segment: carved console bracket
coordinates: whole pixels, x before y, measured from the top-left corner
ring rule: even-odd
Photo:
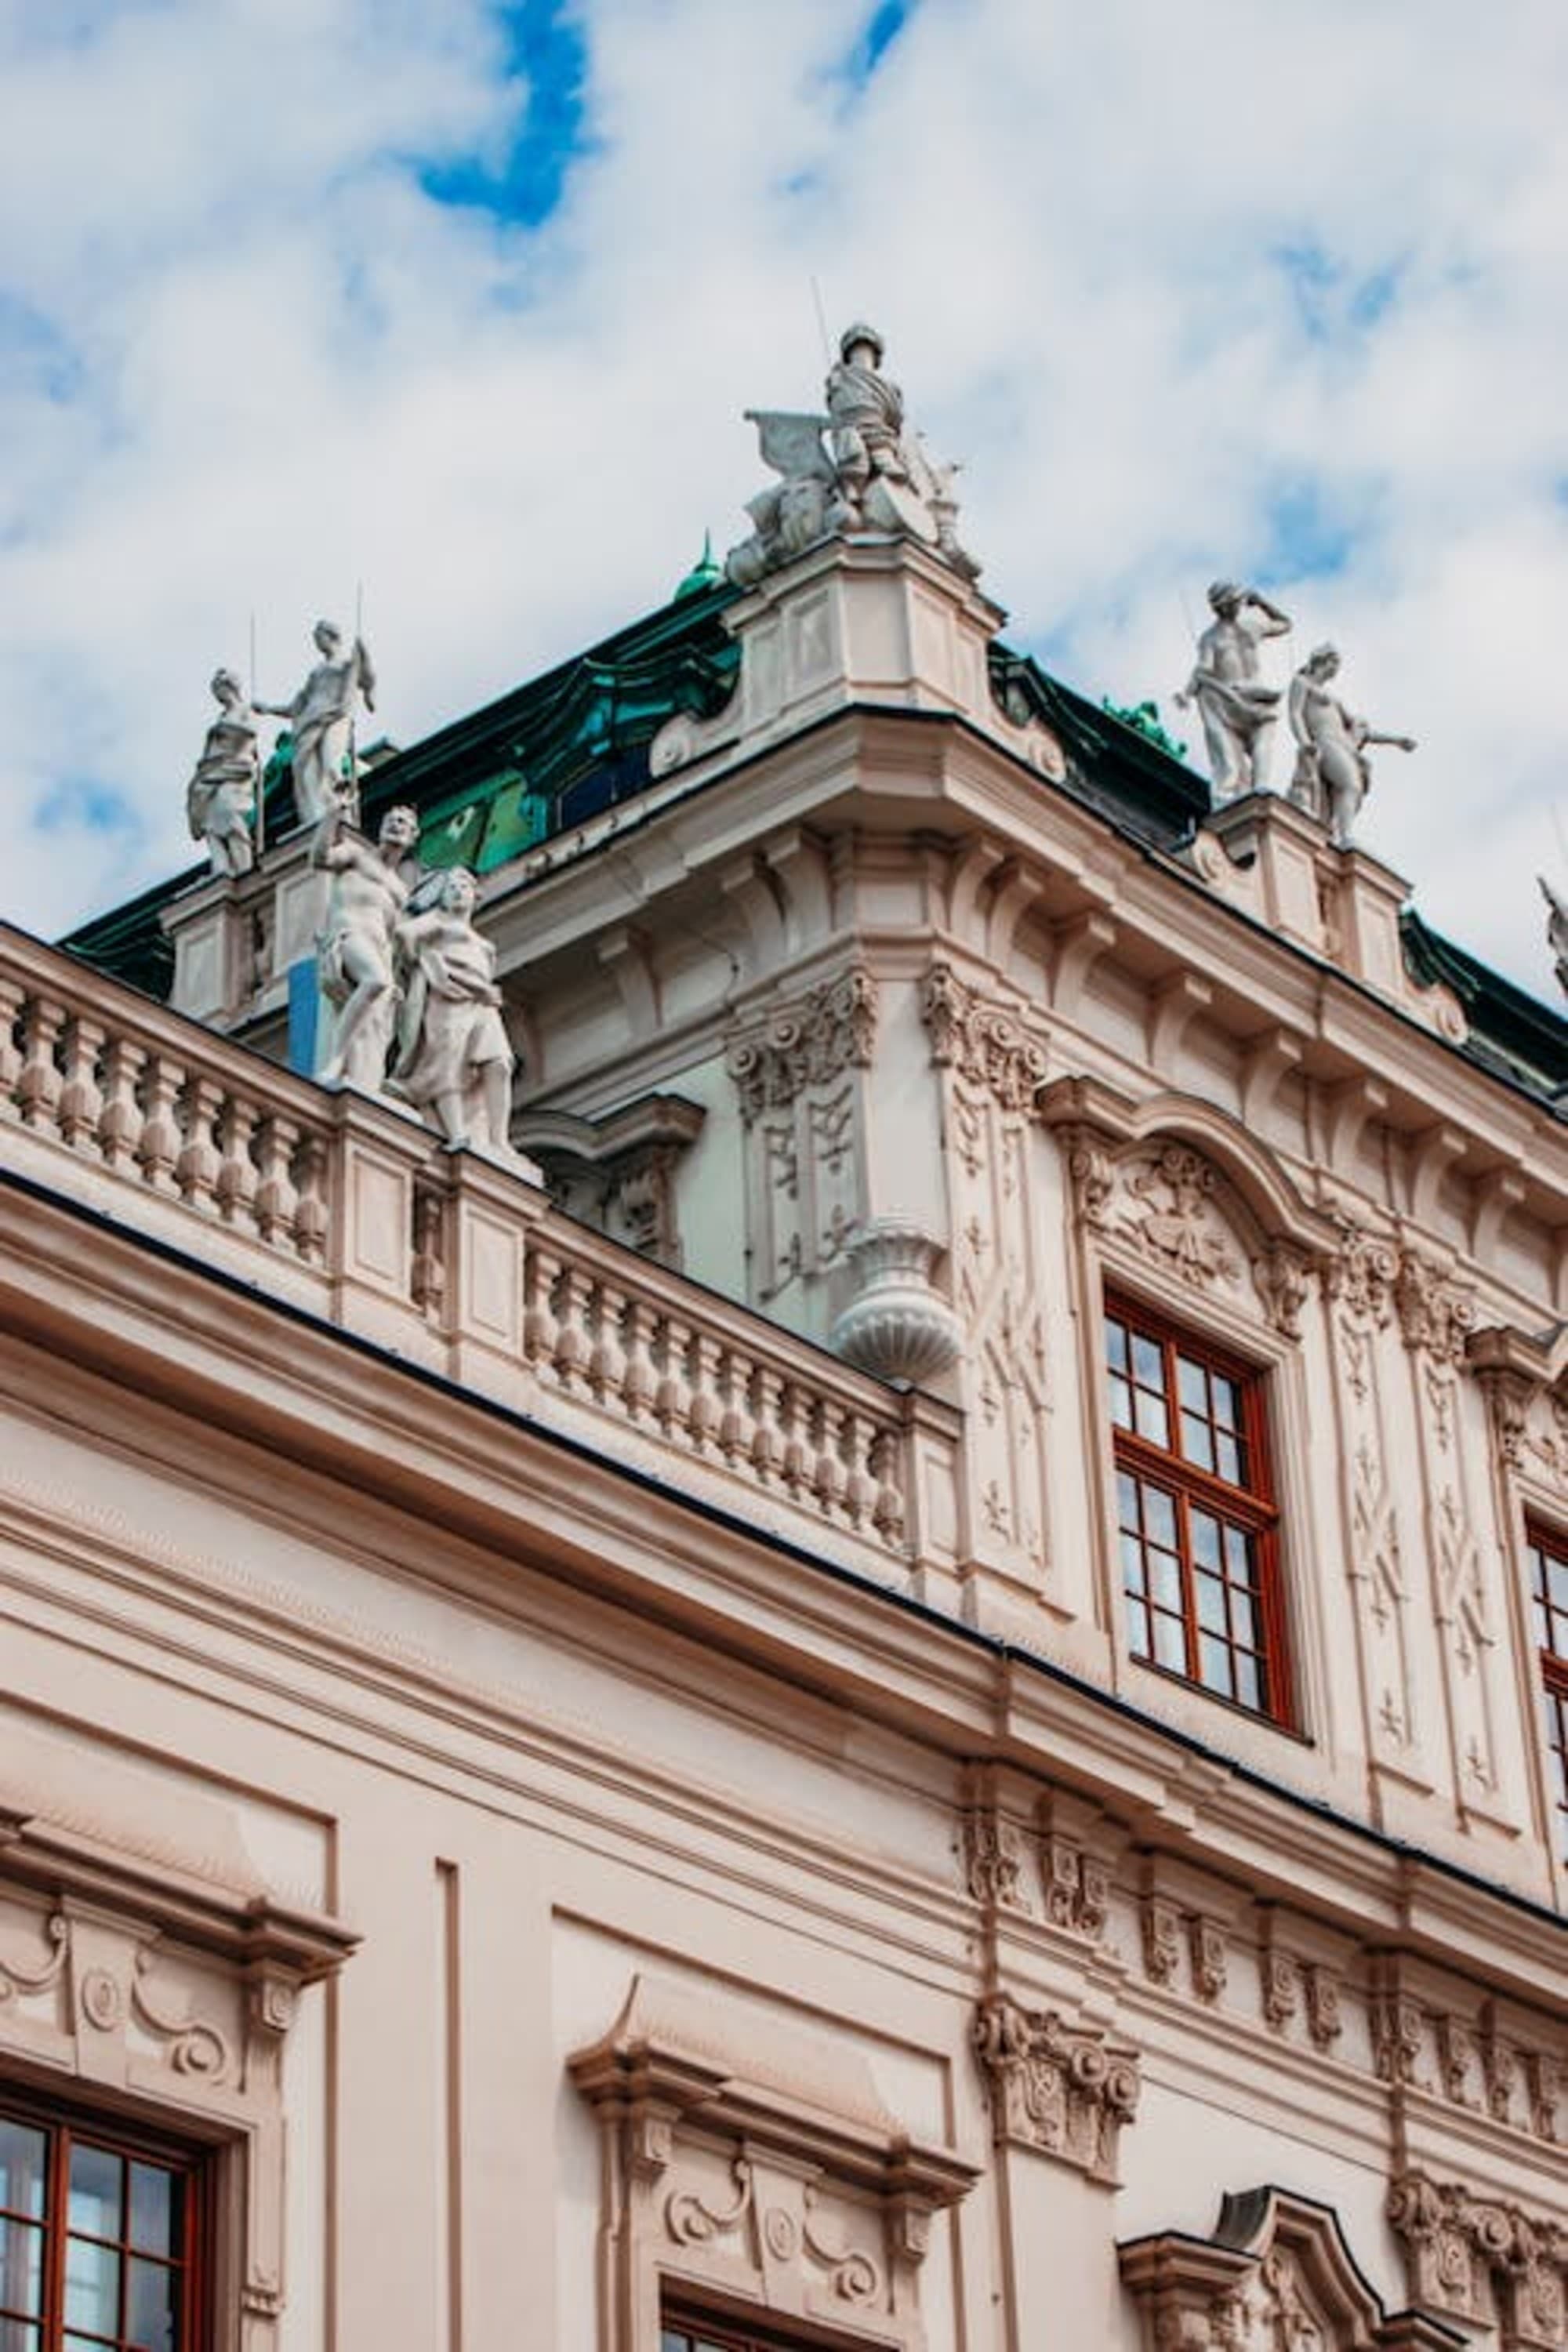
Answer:
[[[1002,1991],[982,2000],[973,2023],[973,2048],[987,2081],[996,2142],[1036,2150],[1071,2166],[1094,2179],[1115,2187],[1120,2131],[1136,2114],[1140,2087],[1138,2060],[1132,2047],[1071,2027],[1056,2010],[1028,2011]]]
[[[1247,1276],[1265,1318],[1285,1339],[1296,1340],[1313,1277],[1332,1261],[1339,1238],[1331,1221],[1307,1204],[1281,1166],[1231,1116],[1194,1097],[1165,1092],[1137,1103],[1096,1078],[1072,1076],[1046,1085],[1037,1097],[1039,1116],[1061,1136],[1079,1224],[1124,1253],[1212,1297],[1246,1301]]]
[[[1335,2347],[1335,2352],[1446,2352],[1465,2341],[1455,2330],[1412,2309],[1388,2316],[1348,2251],[1336,2215],[1328,2209],[1270,2186],[1226,2197],[1214,2234],[1205,2240],[1173,2232],[1130,2241],[1118,2248],[1122,2281],[1139,2305],[1147,2352],[1276,2352],[1276,2347]]]
[[[1390,2223],[1405,2246],[1411,2294],[1422,2305],[1470,2325],[1498,2327],[1500,2352],[1560,2352],[1568,2338],[1568,2229],[1560,2221],[1528,2214],[1515,2205],[1477,2196],[1458,2184],[1436,2181],[1420,2171],[1408,2171],[1394,2181],[1387,2206]]]
[[[854,2330],[879,2345],[917,2352],[925,2340],[917,2289],[932,2216],[966,2195],[979,2170],[943,2149],[920,2145],[878,2099],[864,2063],[845,2049],[725,2008],[710,1995],[638,1976],[610,2033],[568,2060],[572,2078],[598,2117],[604,2142],[600,2341],[607,2352],[658,2352],[661,2288],[753,2306],[794,2321]]]
[[[658,1263],[679,1270],[682,1263],[674,1181],[679,1161],[700,1135],[707,1115],[703,1108],[677,1096],[649,1095],[596,1121],[549,1109],[526,1114],[513,1127],[519,1149],[541,1162],[552,1197],[567,1213]]]
[[[1466,1360],[1487,1396],[1500,1460],[1509,1471],[1525,1472],[1568,1495],[1568,1325],[1560,1325],[1549,1334],[1535,1338],[1507,1326],[1493,1326],[1471,1332],[1464,1344]]]

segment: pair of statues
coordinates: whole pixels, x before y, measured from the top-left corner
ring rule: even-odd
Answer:
[[[254,863],[261,771],[257,726],[258,714],[279,717],[289,723],[295,814],[300,826],[318,823],[336,804],[353,812],[358,796],[353,746],[353,719],[357,701],[374,710],[375,678],[368,650],[358,635],[345,653],[342,633],[330,621],[317,624],[312,636],[319,657],[298,693],[287,704],[251,703],[234,671],[220,667],[210,683],[220,711],[211,723],[187,793],[187,815],[193,837],[205,843],[213,874],[232,878],[248,872]]]
[[[331,1018],[317,1076],[373,1092],[385,1089],[415,1106],[449,1145],[474,1144],[508,1155],[513,1056],[502,1016],[494,948],[474,925],[479,884],[465,867],[418,874],[418,819],[412,807],[398,804],[385,814],[374,845],[352,825],[339,803],[322,813],[311,847],[311,863],[331,877],[328,907],[318,945],[318,986]]]
[[[884,343],[874,329],[859,321],[846,331],[825,385],[826,414],[750,410],[744,414],[758,428],[761,456],[782,478],[746,503],[753,533],[729,551],[724,570],[736,585],[750,586],[826,537],[858,530],[910,537],[928,546],[966,579],[978,577],[979,567],[956,539],[957,503],[952,489],[955,468],[934,462],[919,435],[907,430],[902,391],[882,373]]]
[[[1223,580],[1210,586],[1208,600],[1215,618],[1198,641],[1196,665],[1177,706],[1195,705],[1203,723],[1216,803],[1266,788],[1268,760],[1282,691],[1262,680],[1259,649],[1264,641],[1289,633],[1290,617],[1259,592]],[[1288,717],[1299,750],[1289,796],[1326,825],[1334,846],[1349,847],[1358,813],[1372,785],[1368,748],[1380,744],[1414,751],[1415,739],[1375,730],[1341,701],[1332,688],[1342,663],[1336,647],[1326,643],[1314,650],[1291,677],[1287,698]]]

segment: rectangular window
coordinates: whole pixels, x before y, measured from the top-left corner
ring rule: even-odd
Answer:
[[[1106,1360],[1115,1459],[1119,1553],[1129,1645],[1135,1657],[1251,1712],[1288,1725],[1292,1714],[1278,1569],[1278,1520],[1269,1472],[1261,1375],[1142,1307],[1108,1297],[1105,1318]]]
[[[731,2322],[715,2324],[699,2317],[666,2312],[661,2324],[660,2352],[805,2352],[799,2340],[773,2334],[759,2334],[748,2326],[738,2327]]]
[[[1555,1811],[1557,1849],[1561,1858],[1568,1863],[1568,1540],[1532,1526],[1527,1530],[1534,1635],[1540,1654],[1544,1724],[1549,1759],[1549,1786]]]
[[[199,2176],[193,2161],[159,2145],[7,2100],[0,2103],[0,2352],[197,2352],[199,2281]]]

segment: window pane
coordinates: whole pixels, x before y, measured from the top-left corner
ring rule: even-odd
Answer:
[[[1217,1574],[1221,1568],[1221,1537],[1219,1522],[1209,1513],[1194,1508],[1189,1514],[1194,1559],[1198,1567]]]
[[[1134,1334],[1132,1340],[1133,1376],[1140,1385],[1163,1393],[1164,1386],[1163,1351],[1156,1343],[1141,1335]]]
[[[1131,1475],[1123,1471],[1117,1474],[1117,1485],[1120,1524],[1123,1528],[1136,1530],[1141,1525],[1137,1483]]]
[[[1568,1562],[1550,1557],[1546,1561],[1549,1594],[1552,1607],[1558,1611],[1568,1612]]]
[[[1125,1326],[1114,1318],[1108,1317],[1105,1327],[1107,1357],[1107,1363],[1112,1370],[1126,1373],[1129,1363],[1128,1334]]]
[[[1226,1614],[1224,1585],[1214,1578],[1200,1575],[1196,1580],[1196,1604],[1200,1626],[1205,1631],[1224,1634],[1226,1630]]]
[[[142,2252],[168,2255],[175,2251],[171,2242],[174,2184],[170,2174],[162,2168],[132,2161],[131,2168],[131,2243]]]
[[[1532,1603],[1532,1615],[1535,1641],[1541,1649],[1549,1650],[1552,1645],[1548,1614],[1544,1604],[1538,1600]]]
[[[1129,1592],[1141,1593],[1145,1590],[1145,1581],[1142,1544],[1136,1536],[1123,1533],[1121,1543],[1124,1584]]]
[[[1159,1488],[1147,1486],[1142,1489],[1145,1528],[1151,1541],[1169,1550],[1176,1549],[1176,1527],[1174,1504],[1172,1496]]]
[[[1184,1631],[1181,1620],[1160,1614],[1154,1617],[1154,1655],[1160,1664],[1183,1672],[1186,1665]]]
[[[1209,1412],[1207,1377],[1205,1367],[1186,1357],[1178,1355],[1178,1390],[1181,1403],[1184,1409],[1206,1419]]]
[[[43,2214],[47,2169],[47,2139],[43,2130],[0,2118],[0,2206],[14,2212],[40,2218]]]
[[[121,2201],[122,2159],[109,2151],[76,2142],[70,2150],[68,2229],[100,2238],[119,2239],[122,2231]]]
[[[1158,1606],[1179,1615],[1182,1608],[1182,1583],[1179,1559],[1173,1554],[1152,1549],[1148,1559],[1151,1596]]]
[[[1216,1423],[1226,1428],[1234,1430],[1237,1425],[1237,1400],[1235,1384],[1227,1378],[1216,1373],[1212,1378],[1213,1415]]]
[[[1218,1475],[1233,1485],[1243,1484],[1243,1459],[1240,1448],[1236,1439],[1223,1429],[1216,1433],[1215,1466]]]
[[[132,2259],[130,2265],[127,2318],[127,2333],[132,2352],[173,2352],[174,2338],[174,2273],[163,2265],[151,2261]]]
[[[1256,1711],[1261,1710],[1263,1705],[1259,1663],[1255,1657],[1239,1653],[1234,1659],[1237,1685],[1237,1695],[1241,1703]]]
[[[1113,1423],[1119,1427],[1130,1428],[1133,1426],[1132,1392],[1127,1380],[1113,1372],[1110,1379],[1110,1412]]]
[[[1249,1540],[1244,1531],[1227,1523],[1225,1528],[1225,1544],[1227,1571],[1232,1580],[1251,1585],[1251,1559]]]
[[[1168,1415],[1165,1405],[1160,1397],[1143,1389],[1134,1391],[1135,1421],[1138,1433],[1163,1449],[1169,1450],[1170,1442]]]
[[[1200,1639],[1200,1674],[1205,1685],[1228,1696],[1231,1692],[1230,1654],[1225,1641],[1215,1636],[1205,1633]]]
[[[43,2242],[44,2234],[41,2227],[16,2221],[0,2221],[0,2305],[12,2314],[37,2314],[40,2312]]]
[[[112,2248],[71,2238],[67,2241],[65,2315],[67,2326],[110,2336],[118,2335],[121,2257]]]
[[[1235,1642],[1244,1648],[1256,1650],[1258,1644],[1255,1605],[1249,1592],[1234,1586],[1231,1590],[1231,1631]]]
[[[39,2352],[39,2330],[37,2326],[21,2320],[0,2317],[0,2352]]]
[[[1151,1653],[1151,1639],[1149,1626],[1149,1613],[1146,1606],[1141,1600],[1130,1599],[1127,1604],[1127,1621],[1129,1647],[1132,1654],[1146,1658]]]
[[[1183,1413],[1181,1424],[1182,1451],[1185,1459],[1206,1470],[1213,1470],[1215,1466],[1213,1437],[1208,1422],[1189,1413]]]

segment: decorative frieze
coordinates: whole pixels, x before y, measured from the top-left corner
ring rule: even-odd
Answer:
[[[1001,1991],[983,2000],[975,2013],[973,2038],[976,2055],[986,2077],[996,2141],[1028,2147],[1069,2165],[1096,2180],[1115,2186],[1120,2131],[1136,2114],[1140,2085],[1136,2053],[1099,2034],[1073,2029],[1056,2010],[1029,2011]]]
[[[1568,2231],[1560,2221],[1534,2216],[1515,2204],[1477,2195],[1461,2184],[1436,2180],[1414,2169],[1394,2181],[1388,2202],[1389,2222],[1405,2246],[1411,2297],[1431,2310],[1478,2326],[1497,2326],[1503,2352],[1559,2352],[1568,2336]]]
[[[954,1069],[973,1084],[985,1090],[1004,1109],[1032,1115],[1038,1088],[1045,1083],[1048,1060],[1044,1045],[1027,1032],[1016,1013],[969,987],[947,963],[937,963],[926,973],[921,988],[921,1013],[930,1034],[931,1061],[938,1066]]]

